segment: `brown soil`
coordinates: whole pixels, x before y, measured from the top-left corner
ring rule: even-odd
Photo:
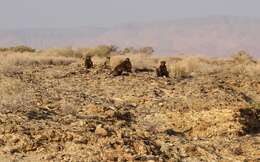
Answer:
[[[231,161],[260,161],[260,152],[259,105],[253,107],[254,99],[249,94],[260,94],[260,81],[256,78],[251,78],[247,76],[235,75],[230,76],[228,73],[220,72],[208,75],[196,75],[184,78],[156,78],[154,73],[140,73],[127,76],[112,77],[105,71],[101,73],[96,68],[87,73],[80,64],[72,64],[68,66],[49,66],[21,67],[21,73],[12,73],[1,78],[0,81],[8,78],[20,82],[21,90],[16,93],[20,100],[15,100],[1,104],[0,115],[0,161],[22,161],[26,162],[43,161],[88,161],[92,162],[105,161],[185,161],[189,162],[200,161]]]

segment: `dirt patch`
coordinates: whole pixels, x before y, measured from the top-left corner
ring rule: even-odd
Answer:
[[[97,73],[98,66],[86,73],[83,66],[79,63],[67,65],[38,65],[33,68],[29,66],[22,69],[22,73],[10,73],[0,78],[5,84],[4,88],[0,90],[2,97],[6,100],[1,100],[0,123],[0,158],[4,161],[116,161],[243,161],[257,161],[259,157],[259,109],[243,109],[255,102],[260,91],[258,78],[226,74],[226,71],[207,75],[199,74],[184,78],[156,78],[152,72],[136,73],[125,76],[112,77],[109,73]]]

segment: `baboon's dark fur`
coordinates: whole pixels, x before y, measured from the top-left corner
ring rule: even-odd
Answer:
[[[85,68],[88,69],[93,68],[94,64],[93,66],[93,63],[91,59],[91,56],[86,56],[85,61]]]
[[[132,73],[132,65],[129,58],[126,58],[123,62],[116,66],[112,72],[113,76],[117,76],[122,75],[123,71],[124,72]]]
[[[165,77],[163,76],[168,77],[169,77],[169,73],[166,66],[166,62],[165,61],[161,61],[161,63],[159,67],[159,68],[156,69],[157,77]]]

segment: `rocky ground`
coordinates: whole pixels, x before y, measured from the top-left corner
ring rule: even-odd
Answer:
[[[108,161],[129,161],[170,162],[181,161],[185,162],[210,161],[232,162],[236,161],[253,162],[260,161],[260,139],[259,106],[251,96],[260,96],[260,82],[258,77],[251,77],[244,75],[231,75],[226,71],[206,75],[196,74],[183,78],[156,78],[154,73],[140,73],[127,76],[111,77],[108,71],[101,71],[96,68],[87,73],[81,64],[75,63],[68,66],[55,66],[51,65],[20,67],[19,71],[11,72],[0,78],[0,82],[5,80],[16,81],[19,85],[14,100],[10,96],[10,101],[2,101],[0,112],[0,161],[22,161],[26,162],[45,161],[87,161],[91,162]]]

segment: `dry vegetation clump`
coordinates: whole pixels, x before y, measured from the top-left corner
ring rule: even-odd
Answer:
[[[84,55],[81,51],[73,49],[74,48],[69,47],[68,48],[64,48],[52,49],[48,49],[41,52],[42,53],[45,55],[54,56],[70,57],[80,58],[84,57]]]
[[[76,62],[76,59],[71,57],[52,56],[48,53],[40,53],[42,54],[36,53],[23,53],[3,52],[5,53],[0,53],[0,60],[5,60],[0,62],[0,69],[1,73],[7,74],[8,73],[19,73],[19,67],[30,66],[52,65],[68,65],[74,62]]]
[[[111,46],[104,45],[100,45],[102,46],[98,46],[94,48],[82,48],[78,49],[79,52],[84,54],[85,56],[87,55],[91,56],[104,57],[110,56],[112,53],[116,53],[118,48],[116,46],[110,45]]]
[[[36,52],[36,50],[30,47],[26,46],[14,46],[16,47],[1,48],[0,47],[0,52],[21,52],[19,53],[28,52],[32,52],[30,53]]]
[[[25,98],[29,99],[25,96],[32,95],[30,94],[24,94],[25,84],[23,83],[18,79],[10,78],[1,76],[0,83],[0,108],[3,110],[1,111],[6,110],[10,111],[14,110],[16,106],[20,105],[20,107],[25,100]]]
[[[232,56],[234,62],[238,64],[250,64],[255,63],[253,64],[257,63],[249,53],[243,50],[241,51],[240,51]]]
[[[258,77],[260,74],[259,69],[260,71],[260,66],[259,61],[256,60],[252,57],[245,51],[241,51],[231,57],[234,59],[232,60],[234,64],[231,63],[226,66],[229,66],[230,70],[233,74],[241,75],[245,75]]]
[[[128,48],[124,48],[122,51],[123,54],[135,53],[139,52],[133,47],[127,47]]]
[[[148,55],[152,55],[154,53],[154,49],[151,47],[142,47],[144,48],[140,48],[139,51],[141,53],[147,54]]]
[[[257,64],[245,66],[245,73],[249,75],[250,76],[260,76],[260,63]]]
[[[61,57],[55,56],[51,56],[48,54],[40,54],[22,53],[24,54],[16,53],[9,53],[7,54],[0,54],[0,58],[6,61],[1,62],[1,65],[11,65],[20,66],[39,65],[68,65],[76,61],[75,59],[71,58]]]
[[[168,64],[170,72],[173,76],[178,77],[186,77],[191,75],[192,74],[200,73],[201,74],[208,74],[216,72],[220,70],[220,67],[221,66],[212,64],[210,59],[208,59],[197,57],[187,57],[183,58],[177,58],[179,59],[173,58],[168,58],[167,64]]]
[[[142,47],[138,49],[138,48],[131,47],[127,47],[120,51],[119,52],[119,53],[124,54],[136,54],[141,53],[147,55],[151,55],[155,52],[154,51],[153,47],[147,46],[146,47]]]

